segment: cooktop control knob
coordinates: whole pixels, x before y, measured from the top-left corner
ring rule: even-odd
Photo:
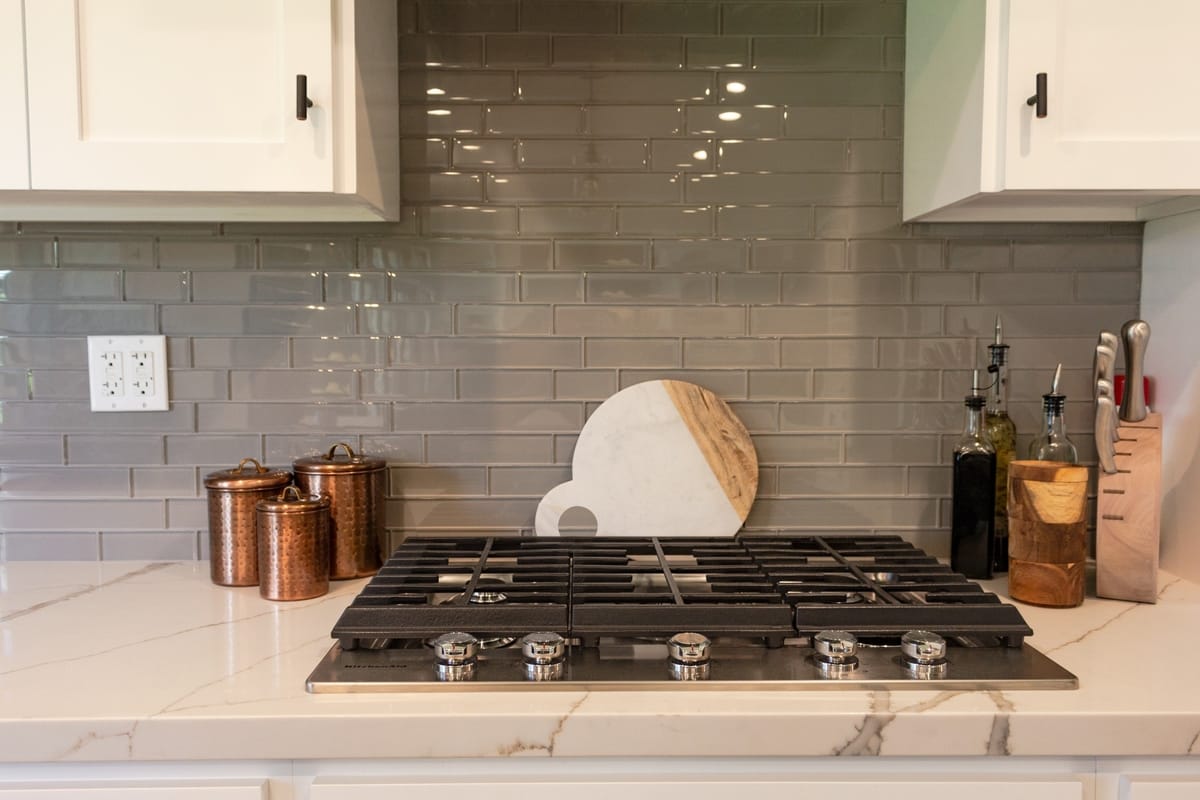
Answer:
[[[563,675],[566,650],[566,641],[559,633],[539,631],[524,636],[521,641],[521,646],[526,678],[532,681],[547,681],[560,679]]]
[[[671,676],[677,680],[702,680],[708,677],[710,665],[710,640],[702,634],[693,632],[682,632],[671,637],[667,643]]]
[[[901,650],[903,660],[916,677],[923,678],[937,677],[945,673],[947,648],[945,639],[939,635],[929,631],[916,630],[905,633],[901,639]]]
[[[450,632],[437,637],[432,644],[435,662],[435,669],[439,679],[445,681],[453,681],[470,680],[474,675],[479,648],[479,641],[474,635],[462,632]]]
[[[857,669],[860,664],[857,657],[858,647],[858,640],[851,632],[838,630],[825,630],[817,633],[813,638],[814,660],[824,675],[842,674]]]

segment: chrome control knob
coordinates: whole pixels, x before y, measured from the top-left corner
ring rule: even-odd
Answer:
[[[904,634],[901,640],[901,651],[906,660],[911,663],[929,665],[942,663],[945,659],[947,649],[945,639],[937,634],[928,631],[914,630]]]
[[[708,678],[710,667],[710,640],[702,634],[693,632],[682,632],[671,637],[667,643],[671,676],[677,680],[704,680]]]
[[[474,676],[479,648],[479,641],[475,636],[462,632],[451,632],[437,637],[432,644],[435,662],[435,669],[438,679],[445,681],[463,681],[472,679]]]
[[[521,639],[522,656],[527,664],[542,665],[558,662],[565,658],[566,647],[565,638],[556,632],[532,632]]]
[[[929,631],[915,630],[902,635],[901,644],[902,659],[912,675],[918,679],[934,679],[944,677],[947,670],[946,643],[943,637]]]
[[[828,663],[845,663],[857,660],[856,655],[858,651],[858,640],[853,634],[846,631],[836,630],[825,630],[817,633],[812,640],[816,658],[821,661]]]

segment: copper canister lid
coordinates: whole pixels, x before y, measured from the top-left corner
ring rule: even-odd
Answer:
[[[330,499],[324,495],[313,495],[303,494],[296,486],[288,486],[274,499],[262,499],[256,505],[256,509],[261,512],[267,512],[273,514],[307,514],[330,508]]]
[[[204,480],[205,487],[233,491],[256,491],[283,487],[291,481],[291,473],[286,470],[264,467],[255,458],[243,458],[237,467],[208,474]],[[247,465],[254,465],[250,469]]]
[[[306,474],[331,474],[338,475],[373,472],[386,468],[386,460],[379,458],[355,453],[349,444],[343,442],[333,445],[326,454],[301,458],[293,462],[294,472]],[[345,448],[345,454],[334,455],[339,448]]]

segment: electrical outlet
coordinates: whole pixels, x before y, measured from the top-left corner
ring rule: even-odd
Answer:
[[[150,411],[167,410],[169,404],[165,337],[153,335],[117,336],[88,336],[88,358],[91,407],[92,411]]]

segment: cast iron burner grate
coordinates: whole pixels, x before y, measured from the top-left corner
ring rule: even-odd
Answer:
[[[667,637],[682,631],[757,639],[774,648],[790,637],[806,637],[825,629],[848,630],[863,640],[893,643],[907,630],[926,629],[970,645],[1018,647],[1031,632],[1018,610],[897,536],[741,536],[729,539],[671,538],[528,538],[468,537],[411,539],[401,544],[336,623],[333,634],[347,650],[363,641],[421,639],[456,630],[491,636],[519,636],[532,631],[553,631],[592,647],[603,637]]]

